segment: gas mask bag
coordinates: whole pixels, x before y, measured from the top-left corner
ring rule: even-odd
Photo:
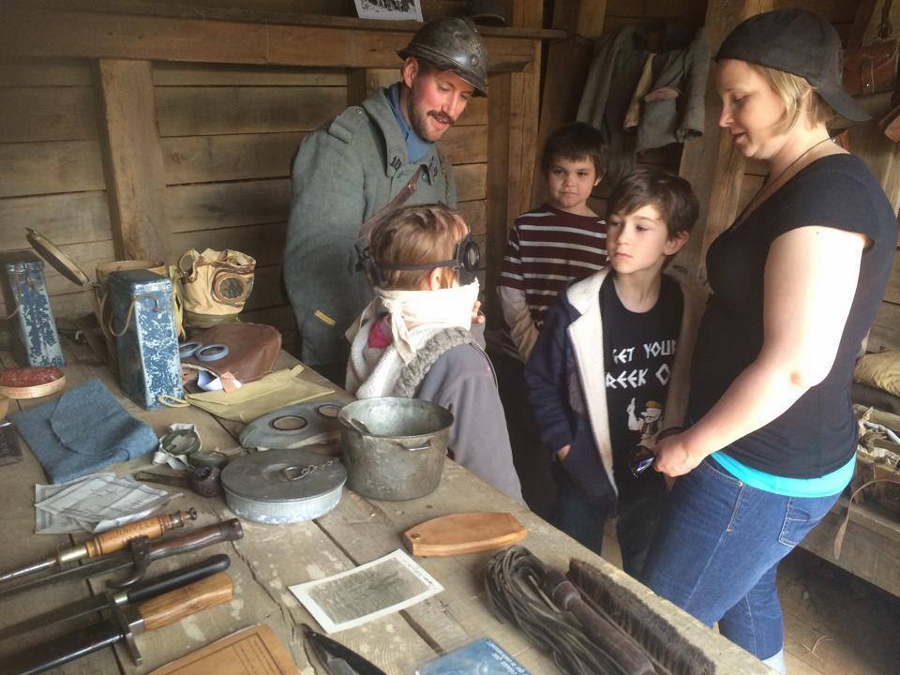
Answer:
[[[243,252],[227,249],[220,251],[206,248],[202,253],[191,248],[181,256],[178,265],[182,278],[185,316],[189,323],[198,327],[209,326],[235,318],[243,309],[253,287],[256,260]]]

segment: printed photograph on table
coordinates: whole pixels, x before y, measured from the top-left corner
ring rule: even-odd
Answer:
[[[329,577],[290,586],[289,590],[293,593],[327,633],[333,633],[360,625],[369,621],[409,607],[444,590],[442,585],[403,551],[398,549],[389,554],[354,568]]]

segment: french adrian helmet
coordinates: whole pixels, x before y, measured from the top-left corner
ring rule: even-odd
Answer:
[[[446,17],[431,21],[423,26],[415,33],[407,46],[397,53],[404,59],[413,56],[421,59],[437,69],[452,71],[475,88],[475,95],[486,96],[486,81],[488,66],[488,55],[485,42],[472,23],[462,18]]]

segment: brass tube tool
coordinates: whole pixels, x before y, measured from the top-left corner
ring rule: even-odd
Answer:
[[[149,564],[158,559],[197,550],[216,543],[236,540],[243,537],[243,530],[239,519],[234,519],[193,530],[186,535],[150,541],[144,536],[130,541],[128,549],[85,563],[78,567],[60,571],[39,578],[29,579],[23,582],[0,590],[0,599],[41,586],[77,579],[81,579],[123,569],[130,570],[129,576],[121,580],[108,582],[107,585],[114,588],[123,588],[137,583],[143,576]]]
[[[196,510],[192,509],[185,511],[177,511],[171,514],[147,518],[121,526],[101,534],[79,545],[61,550],[51,557],[0,575],[0,585],[39,572],[56,568],[63,569],[65,565],[85,558],[92,559],[122,550],[133,538],[144,537],[150,539],[159,537],[170,530],[184,526],[187,520],[195,520],[197,516]]]

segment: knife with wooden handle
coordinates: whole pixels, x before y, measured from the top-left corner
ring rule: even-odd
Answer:
[[[184,587],[169,592],[136,606],[123,607],[113,604],[113,616],[39,645],[31,647],[4,659],[0,669],[1,675],[36,675],[112,645],[119,642],[125,642],[134,661],[138,666],[143,662],[134,640],[134,635],[173,624],[188,616],[208,608],[231,601],[233,597],[233,583],[227,572],[220,572]]]
[[[216,554],[198,562],[140,582],[129,589],[114,593],[107,591],[98,595],[69,603],[31,617],[13,625],[0,629],[0,640],[21,636],[35,630],[66,621],[71,621],[80,617],[111,607],[111,602],[120,605],[139,603],[167,592],[187,585],[228,568],[231,559],[225,554]]]

